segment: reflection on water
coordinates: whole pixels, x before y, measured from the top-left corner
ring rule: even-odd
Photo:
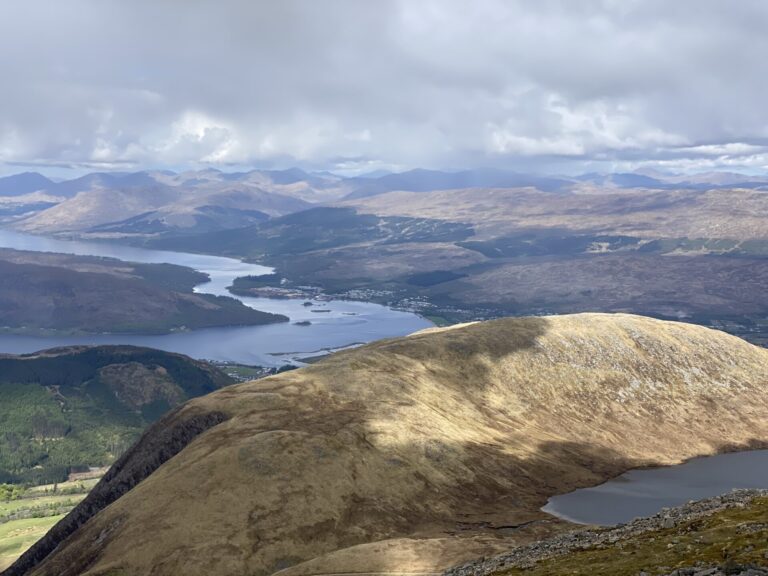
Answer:
[[[768,489],[768,450],[757,450],[694,459],[676,466],[630,471],[599,486],[579,490],[551,498],[543,510],[564,519],[585,524],[611,525],[627,522],[635,518],[653,515],[665,507],[678,506],[687,502],[715,496],[737,489],[757,488]]]
[[[237,297],[245,304],[256,309],[287,315],[292,322],[264,326],[215,328],[163,335],[99,335],[52,337],[32,337],[0,334],[0,353],[26,353],[57,346],[77,344],[128,344],[152,347],[186,354],[195,358],[279,366],[294,358],[314,354],[319,351],[403,335],[431,326],[430,322],[412,313],[395,311],[380,305],[350,301],[331,301],[317,304],[331,312],[320,314],[312,312],[313,308],[303,306],[304,300],[283,300],[259,298]],[[97,242],[67,241],[0,230],[0,247],[119,258],[128,261],[146,263],[169,263],[187,266],[208,274],[212,280],[197,287],[197,292],[233,296],[226,289],[237,276],[269,274],[272,268],[221,257],[153,250]],[[296,326],[297,321],[310,321],[310,325]]]

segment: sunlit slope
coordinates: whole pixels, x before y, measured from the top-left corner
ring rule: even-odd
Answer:
[[[216,575],[270,574],[284,569],[284,576],[340,572],[430,572],[562,528],[538,510],[548,496],[602,481],[636,465],[677,462],[688,457],[763,443],[768,437],[768,352],[734,337],[704,328],[626,315],[583,314],[557,317],[509,319],[424,332],[339,353],[312,367],[232,387],[192,401],[153,427],[74,514],[9,573],[49,575]],[[142,482],[88,521],[88,517],[144,477]],[[45,558],[69,530],[72,535]],[[36,558],[45,560],[29,571]]]

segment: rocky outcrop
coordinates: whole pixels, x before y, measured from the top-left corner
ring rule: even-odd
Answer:
[[[611,546],[634,537],[651,532],[671,529],[678,525],[733,508],[742,508],[750,504],[756,497],[768,497],[768,490],[738,490],[725,495],[694,502],[678,507],[666,509],[651,517],[637,519],[627,524],[622,524],[610,529],[589,529],[570,532],[548,539],[515,549],[489,559],[479,559],[451,568],[444,572],[444,576],[487,576],[515,568],[531,568],[541,561],[577,551]],[[721,574],[721,565],[712,566],[700,565],[678,569],[671,573],[677,576],[715,576]],[[729,568],[728,574],[742,574],[742,567],[734,565]],[[744,571],[753,570],[753,566],[745,567]],[[764,572],[753,572],[757,576]]]

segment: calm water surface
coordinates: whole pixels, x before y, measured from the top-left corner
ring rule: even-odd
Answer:
[[[320,352],[389,337],[401,336],[431,326],[430,322],[412,313],[396,311],[376,304],[352,301],[315,302],[313,307],[303,307],[304,300],[284,300],[243,297],[236,297],[246,305],[260,310],[288,315],[292,322],[264,326],[212,328],[164,335],[101,335],[42,337],[0,335],[0,353],[26,353],[57,346],[77,344],[131,344],[182,353],[197,358],[276,366]],[[17,249],[109,257],[140,263],[170,263],[190,267],[208,274],[211,280],[194,289],[201,293],[232,296],[226,289],[237,276],[270,274],[271,268],[229,258],[145,249],[107,243],[61,240],[0,230],[0,246]],[[311,320],[311,326],[294,326],[293,322]],[[311,310],[331,310],[325,313],[316,313]]]
[[[637,517],[653,515],[665,507],[677,506],[693,500],[716,496],[736,489],[751,488],[768,489],[768,450],[747,451],[694,459],[677,466],[630,471],[599,486],[577,490],[571,493],[553,497],[542,510],[564,519],[583,524],[611,525],[628,522]]]

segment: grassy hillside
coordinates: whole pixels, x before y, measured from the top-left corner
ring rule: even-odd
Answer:
[[[170,238],[149,242],[152,247],[224,254],[253,259],[282,255],[290,255],[361,243],[397,244],[407,242],[460,241],[472,235],[471,226],[415,217],[406,218],[398,217],[382,218],[368,214],[359,214],[352,208],[313,208],[285,216],[254,226],[185,238]]]
[[[139,436],[145,427],[170,409],[191,398],[208,393],[233,382],[230,378],[215,368],[184,356],[148,349],[123,346],[102,346],[57,349],[24,356],[0,356],[0,429],[0,482],[46,483],[64,481],[71,470],[85,467],[108,465],[124,452]]]
[[[207,279],[205,275],[184,267],[166,264],[133,264],[114,259],[4,250],[0,250],[0,329],[16,333],[73,332],[100,333],[162,333],[175,330],[234,325],[255,325],[286,321],[287,317],[253,310],[232,298],[192,293],[192,288]]]
[[[481,240],[539,230],[564,230],[574,234],[626,235],[651,240],[661,238],[716,238],[742,241],[765,237],[765,219],[768,214],[768,197],[764,191],[739,189],[679,190],[651,190],[640,188],[618,190],[596,186],[586,186],[570,192],[558,194],[555,200],[551,194],[531,188],[469,188],[461,190],[444,190],[419,194],[396,192],[343,204],[363,212],[383,216],[420,217],[452,222],[463,222],[473,226]]]
[[[167,575],[238,574],[296,576],[335,573],[435,572],[468,559],[498,553],[569,528],[539,509],[550,496],[604,481],[637,466],[671,464],[693,457],[768,442],[768,352],[729,335],[699,327],[626,315],[585,314],[559,317],[509,319],[427,331],[338,353],[310,367],[227,388],[191,401],[162,419],[121,459],[81,505],[15,565],[8,575]]]

